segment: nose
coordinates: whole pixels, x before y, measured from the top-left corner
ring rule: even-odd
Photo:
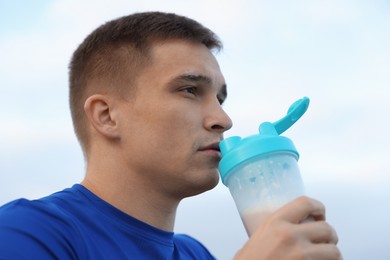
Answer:
[[[208,109],[208,112],[204,122],[205,126],[206,129],[210,131],[222,133],[228,130],[232,127],[233,124],[231,119],[228,115],[222,108],[220,104],[217,104],[217,106]]]

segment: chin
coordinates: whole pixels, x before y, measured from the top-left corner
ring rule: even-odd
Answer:
[[[186,197],[194,196],[210,190],[214,188],[218,185],[219,181],[219,175],[218,170],[215,175],[213,172],[211,176],[206,176],[209,178],[205,178],[199,179],[193,182],[192,183],[191,187],[188,188]]]

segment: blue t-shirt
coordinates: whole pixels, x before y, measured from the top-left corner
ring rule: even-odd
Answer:
[[[158,229],[138,220],[119,210],[96,196],[81,185],[77,184],[72,187],[38,200],[19,199],[0,207],[0,259],[113,259],[215,259],[203,245],[196,240],[186,235],[180,235]]]

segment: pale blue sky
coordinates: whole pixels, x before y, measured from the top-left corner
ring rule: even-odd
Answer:
[[[229,96],[225,108],[234,121],[234,128],[225,135],[245,136],[256,133],[260,121],[275,121],[284,115],[292,102],[304,96],[311,98],[310,108],[300,121],[284,134],[293,140],[301,155],[299,163],[309,195],[321,200],[327,205],[329,221],[337,228],[340,238],[340,247],[346,259],[390,259],[390,164],[390,122],[387,118],[390,111],[390,4],[388,0],[365,1],[361,0],[325,1],[314,0],[280,1],[197,0],[135,1],[123,0],[91,1],[64,0],[52,1],[5,0],[0,2],[0,109],[0,204],[19,197],[37,198],[69,186],[81,180],[84,168],[82,156],[72,130],[68,107],[67,80],[67,66],[72,52],[89,32],[107,20],[137,11],[156,10],[176,12],[198,20],[216,32],[225,44],[224,50],[217,56],[228,84]],[[200,239],[220,259],[229,259],[244,242],[246,235],[227,188],[220,184],[217,188],[200,196],[185,200],[178,211],[176,231],[188,233]]]

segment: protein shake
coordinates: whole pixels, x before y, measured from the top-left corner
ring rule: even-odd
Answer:
[[[244,138],[236,136],[228,138],[220,143],[222,158],[219,167],[222,181],[229,189],[234,200],[248,235],[252,235],[254,231],[261,221],[278,208],[290,201],[304,194],[304,186],[297,163],[299,155],[294,145],[290,139],[280,135],[299,119],[305,112],[309,104],[309,99],[305,97],[291,105],[287,115],[283,118],[275,123],[265,122],[260,125],[258,134]]]

